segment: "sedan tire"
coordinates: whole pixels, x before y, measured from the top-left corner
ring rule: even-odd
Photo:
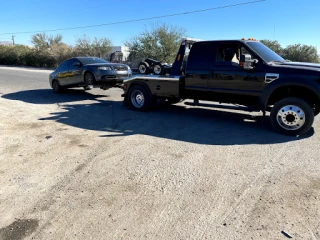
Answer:
[[[54,92],[57,93],[61,93],[63,89],[59,83],[59,81],[57,80],[53,80],[52,83],[52,87]]]
[[[85,73],[84,77],[84,81],[87,86],[92,86],[94,83],[94,79],[95,81],[93,74],[89,72],[88,72],[86,73]]]

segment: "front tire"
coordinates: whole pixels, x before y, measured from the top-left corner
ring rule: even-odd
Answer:
[[[140,111],[145,111],[149,110],[152,104],[152,98],[148,93],[145,87],[137,85],[131,88],[129,92],[128,99],[130,103],[130,104],[133,108],[134,109]]]
[[[59,83],[59,81],[57,80],[53,80],[52,85],[53,91],[56,93],[61,93],[63,89]]]
[[[312,108],[308,103],[301,99],[291,97],[293,98],[285,98],[277,102],[272,109],[270,114],[270,118],[271,124],[273,128],[282,133],[288,135],[301,135],[305,133],[310,130],[314,121],[314,112]]]
[[[92,86],[94,83],[94,79],[95,81],[93,74],[89,72],[88,72],[86,73],[85,73],[84,77],[84,81],[87,86]]]

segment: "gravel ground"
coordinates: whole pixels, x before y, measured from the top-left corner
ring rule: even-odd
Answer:
[[[298,138],[280,135],[272,131],[268,119],[263,122],[261,114],[188,106],[183,103],[172,106],[158,105],[151,112],[141,113],[122,106],[121,89],[100,90],[96,89],[86,92],[80,89],[67,90],[62,94],[54,94],[48,83],[48,71],[27,71],[0,67],[0,186],[0,239],[209,239],[320,239],[320,212],[319,117],[315,118],[314,129],[306,135]]]

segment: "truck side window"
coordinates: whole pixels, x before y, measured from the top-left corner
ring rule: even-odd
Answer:
[[[253,58],[252,54],[245,48],[243,47],[241,47],[241,54],[247,54],[251,56],[251,58]]]
[[[234,44],[230,44],[226,45],[220,45],[220,46],[217,53],[216,64],[221,65],[228,65],[239,66],[240,54],[240,49],[238,45]]]
[[[213,46],[212,43],[208,43],[204,42],[205,43],[196,43],[192,46],[192,50],[189,55],[187,63],[187,68],[190,69],[208,69],[212,68],[214,60]]]

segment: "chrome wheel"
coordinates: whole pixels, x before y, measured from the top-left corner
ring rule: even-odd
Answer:
[[[143,74],[145,74],[147,69],[145,65],[139,65],[139,72]]]
[[[139,90],[134,90],[131,94],[131,103],[132,103],[134,107],[139,108],[143,107],[145,102],[145,98],[143,93]]]
[[[283,106],[278,112],[277,115],[277,119],[278,123],[283,129],[288,130],[290,131],[299,129],[304,125],[306,120],[304,111],[299,107],[294,105],[285,105],[287,106]]]
[[[162,70],[161,66],[159,65],[155,65],[154,68],[154,73],[157,75],[161,74]]]

